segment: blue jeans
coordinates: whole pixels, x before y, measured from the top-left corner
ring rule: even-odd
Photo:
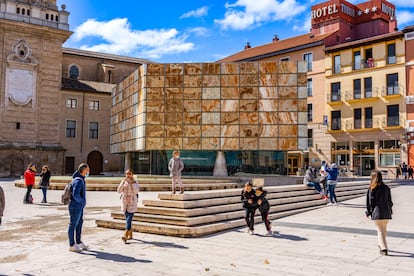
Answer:
[[[335,191],[336,184],[330,184],[328,183],[329,196],[331,204],[332,203],[336,203],[337,201],[337,200],[336,196]]]
[[[83,222],[83,207],[82,209],[74,208],[69,208],[70,220],[69,226],[68,229],[69,245],[72,246],[75,244],[75,237],[76,239],[76,244],[82,243],[81,239],[81,235]],[[76,237],[75,235],[76,232]]]
[[[46,198],[47,192],[47,188],[41,188],[43,194],[43,198],[42,202],[46,202],[47,201]]]
[[[316,190],[320,193],[322,193],[322,189],[319,183],[315,182],[311,182],[307,183],[307,186],[310,187],[314,187],[315,189]]]
[[[126,226],[126,230],[131,230],[133,217],[134,217],[134,213],[125,212]]]

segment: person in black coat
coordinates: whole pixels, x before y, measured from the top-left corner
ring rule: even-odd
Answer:
[[[245,210],[245,218],[246,224],[249,228],[248,233],[252,235],[254,234],[254,219],[255,211],[257,207],[257,199],[255,194],[255,190],[251,187],[253,186],[251,182],[247,182],[241,193],[241,199],[243,206]]]
[[[47,199],[46,197],[48,188],[50,184],[51,173],[47,165],[42,166],[42,170],[39,176],[41,177],[39,184],[43,194],[43,198],[41,202],[42,203],[47,203]]]
[[[256,190],[257,204],[259,210],[262,218],[262,220],[265,224],[267,232],[267,234],[265,234],[270,236],[273,235],[271,222],[269,221],[268,216],[270,208],[270,205],[267,199],[266,200],[267,191],[263,190],[263,188],[259,186]]]
[[[389,187],[384,183],[382,179],[382,175],[380,171],[373,171],[371,174],[371,181],[370,186],[367,192],[366,199],[366,216],[371,218],[375,223],[377,227],[378,239],[378,245],[381,255],[388,255],[388,248],[386,240],[387,225],[389,221],[392,217],[392,209],[393,203],[391,197],[391,192]]]

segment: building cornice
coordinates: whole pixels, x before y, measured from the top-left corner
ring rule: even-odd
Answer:
[[[65,48],[65,46],[62,50],[62,54],[81,56],[86,57],[101,58],[107,60],[119,61],[124,62],[139,64],[149,63],[153,63],[155,62],[146,59],[129,57],[125,56],[110,54],[103,53],[91,51],[72,48]]]

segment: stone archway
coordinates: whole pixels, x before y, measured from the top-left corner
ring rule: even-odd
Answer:
[[[90,152],[87,158],[87,164],[89,165],[90,169],[90,174],[93,175],[98,175],[102,173],[103,169],[103,154],[98,151],[93,151],[91,152]]]

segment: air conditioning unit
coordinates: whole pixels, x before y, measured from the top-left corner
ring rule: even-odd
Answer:
[[[414,96],[406,96],[406,104],[414,104]]]

